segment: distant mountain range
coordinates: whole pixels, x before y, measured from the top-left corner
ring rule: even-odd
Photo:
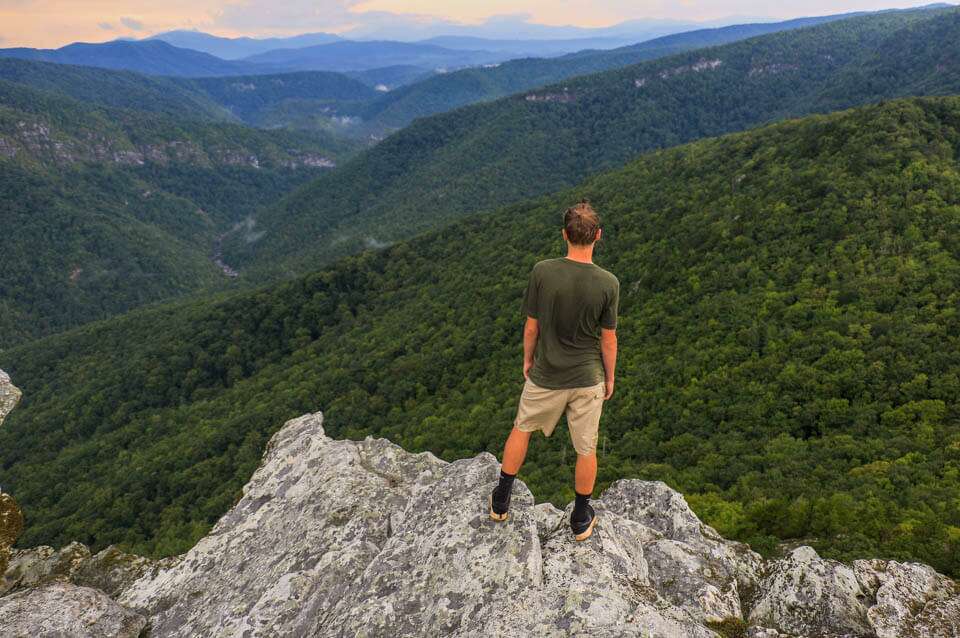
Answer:
[[[229,38],[217,36],[198,31],[178,30],[153,35],[148,40],[160,40],[178,47],[204,52],[226,60],[236,60],[278,49],[300,48],[336,42],[342,39],[335,35],[324,33],[314,33],[282,38],[253,38],[247,37]]]
[[[245,62],[289,70],[315,70],[360,71],[395,65],[410,65],[428,69],[439,68],[457,68],[482,64],[501,62],[511,57],[509,53],[499,52],[464,50],[453,50],[434,45],[385,41],[358,42],[354,41],[343,41],[304,48],[276,50],[246,58]]]
[[[750,39],[566,80],[488,103],[483,103],[419,120],[265,211],[257,221],[257,242],[243,242],[239,236],[226,248],[233,264],[281,273],[298,272],[376,243],[388,242],[448,223],[451,219],[566,187],[598,170],[615,167],[643,152],[781,119],[908,95],[941,94],[960,91],[960,11],[953,9],[873,14]]]
[[[0,50],[0,57],[10,57],[22,59],[122,70],[129,70],[152,75],[189,77],[239,75],[257,72],[256,68],[248,64],[224,60],[204,52],[177,47],[159,40],[134,41],[117,40],[111,42],[95,44],[85,43],[76,43],[57,49],[10,48]],[[262,69],[265,73],[270,69]]]

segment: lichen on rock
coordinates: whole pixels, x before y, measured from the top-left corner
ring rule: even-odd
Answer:
[[[6,572],[11,552],[11,548],[22,532],[24,523],[22,512],[13,497],[0,491],[0,596],[4,592],[2,585],[2,576]]]
[[[21,392],[17,387],[13,385],[8,374],[0,369],[0,426],[11,411],[15,408],[21,397]]]

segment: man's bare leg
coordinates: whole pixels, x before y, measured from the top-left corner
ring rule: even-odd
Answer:
[[[503,457],[501,468],[503,473],[514,476],[518,473],[525,459],[529,443],[531,432],[524,432],[514,427],[509,435],[504,447]]]
[[[490,501],[490,515],[493,520],[500,521],[507,520],[513,481],[523,464],[527,451],[531,433],[521,431],[514,426],[505,444],[499,483],[492,493]]]
[[[596,453],[592,453],[588,455],[582,455],[578,454],[575,469],[575,490],[577,494],[586,495],[589,497],[593,493],[597,471],[597,460]]]

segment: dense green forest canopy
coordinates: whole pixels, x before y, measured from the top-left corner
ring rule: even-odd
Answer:
[[[459,216],[565,188],[598,171],[618,166],[641,152],[745,128],[799,114],[831,110],[840,102],[851,105],[891,96],[960,91],[960,9],[887,13],[853,18],[696,51],[573,80],[493,102],[422,119],[264,211],[258,218],[257,237],[236,235],[226,249],[231,261],[250,269],[252,278],[307,271],[342,255],[435,228]],[[842,86],[842,99],[836,94],[838,76],[851,80]]]
[[[102,107],[0,79],[0,199],[3,203],[3,257],[0,261],[0,348],[115,314],[142,304],[228,283],[228,279],[212,259],[218,238],[264,206],[325,170],[315,165],[322,159],[332,161],[352,151],[352,145],[315,135],[297,135],[281,131],[260,131],[237,125],[205,123],[127,109]]]
[[[606,405],[600,445],[600,489],[621,476],[663,480],[686,493],[697,512],[724,533],[770,551],[778,539],[803,539],[831,558],[878,556],[924,561],[956,577],[960,572],[960,97],[902,100],[826,116],[816,116],[648,154],[617,171],[595,177],[573,190],[467,219],[406,242],[344,259],[330,268],[274,287],[138,311],[0,353],[0,364],[24,390],[25,400],[0,431],[0,468],[5,486],[26,508],[25,546],[83,541],[99,548],[111,542],[156,555],[187,550],[228,509],[259,462],[266,440],[287,418],[322,408],[330,434],[340,437],[385,436],[411,450],[430,450],[447,460],[499,449],[510,428],[521,386],[521,297],[530,267],[539,259],[560,254],[559,213],[572,201],[589,196],[605,218],[605,235],[596,260],[621,279],[620,358],[617,393]],[[570,500],[572,450],[565,437],[537,438],[522,475],[539,499]]]

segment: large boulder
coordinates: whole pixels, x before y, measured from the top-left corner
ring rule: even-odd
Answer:
[[[871,592],[874,603],[867,612],[868,619],[878,638],[931,638],[960,636],[960,588],[951,580],[939,574],[928,565],[877,560],[854,561],[854,569],[863,588]]]
[[[0,599],[0,633],[6,638],[65,637],[74,638],[137,638],[146,623],[146,619],[136,613],[122,607],[101,591],[56,581],[40,587],[25,589]]]
[[[39,586],[53,581],[68,582],[73,580],[82,564],[90,558],[90,551],[85,545],[74,542],[57,551],[51,547],[44,546],[23,550],[14,551],[5,572],[0,574],[0,596],[16,590]]]
[[[24,521],[21,510],[13,497],[0,491],[0,595],[4,594],[3,581],[3,575],[7,568],[11,553],[11,548],[22,532]]]
[[[596,504],[601,520],[594,537],[583,543],[575,543],[565,523],[567,514],[549,505],[535,506],[530,491],[517,481],[509,521],[500,524],[489,520],[487,498],[498,476],[498,461],[488,454],[447,464],[429,454],[411,454],[384,440],[334,441],[324,434],[320,413],[291,421],[271,440],[263,462],[236,506],[221,519],[211,533],[174,566],[145,576],[121,593],[119,601],[150,618],[149,631],[152,636],[234,635],[395,636],[446,635],[568,635],[579,630],[597,635],[682,636],[709,638],[717,635],[701,622],[700,608],[687,609],[661,594],[658,585],[670,578],[651,579],[644,553],[645,544],[663,541],[667,536],[635,520],[632,512],[641,504],[620,497],[612,508],[603,499]]]
[[[19,389],[13,385],[8,374],[0,369],[0,426],[8,414],[15,408],[21,397],[21,393]]]
[[[767,573],[760,583],[757,597],[749,617],[751,623],[798,635],[815,635],[824,637],[873,636],[874,632],[868,618],[868,610],[872,597],[870,591],[862,585],[853,568],[838,562],[820,558],[811,547],[802,546],[793,550],[788,556],[769,565]]]

